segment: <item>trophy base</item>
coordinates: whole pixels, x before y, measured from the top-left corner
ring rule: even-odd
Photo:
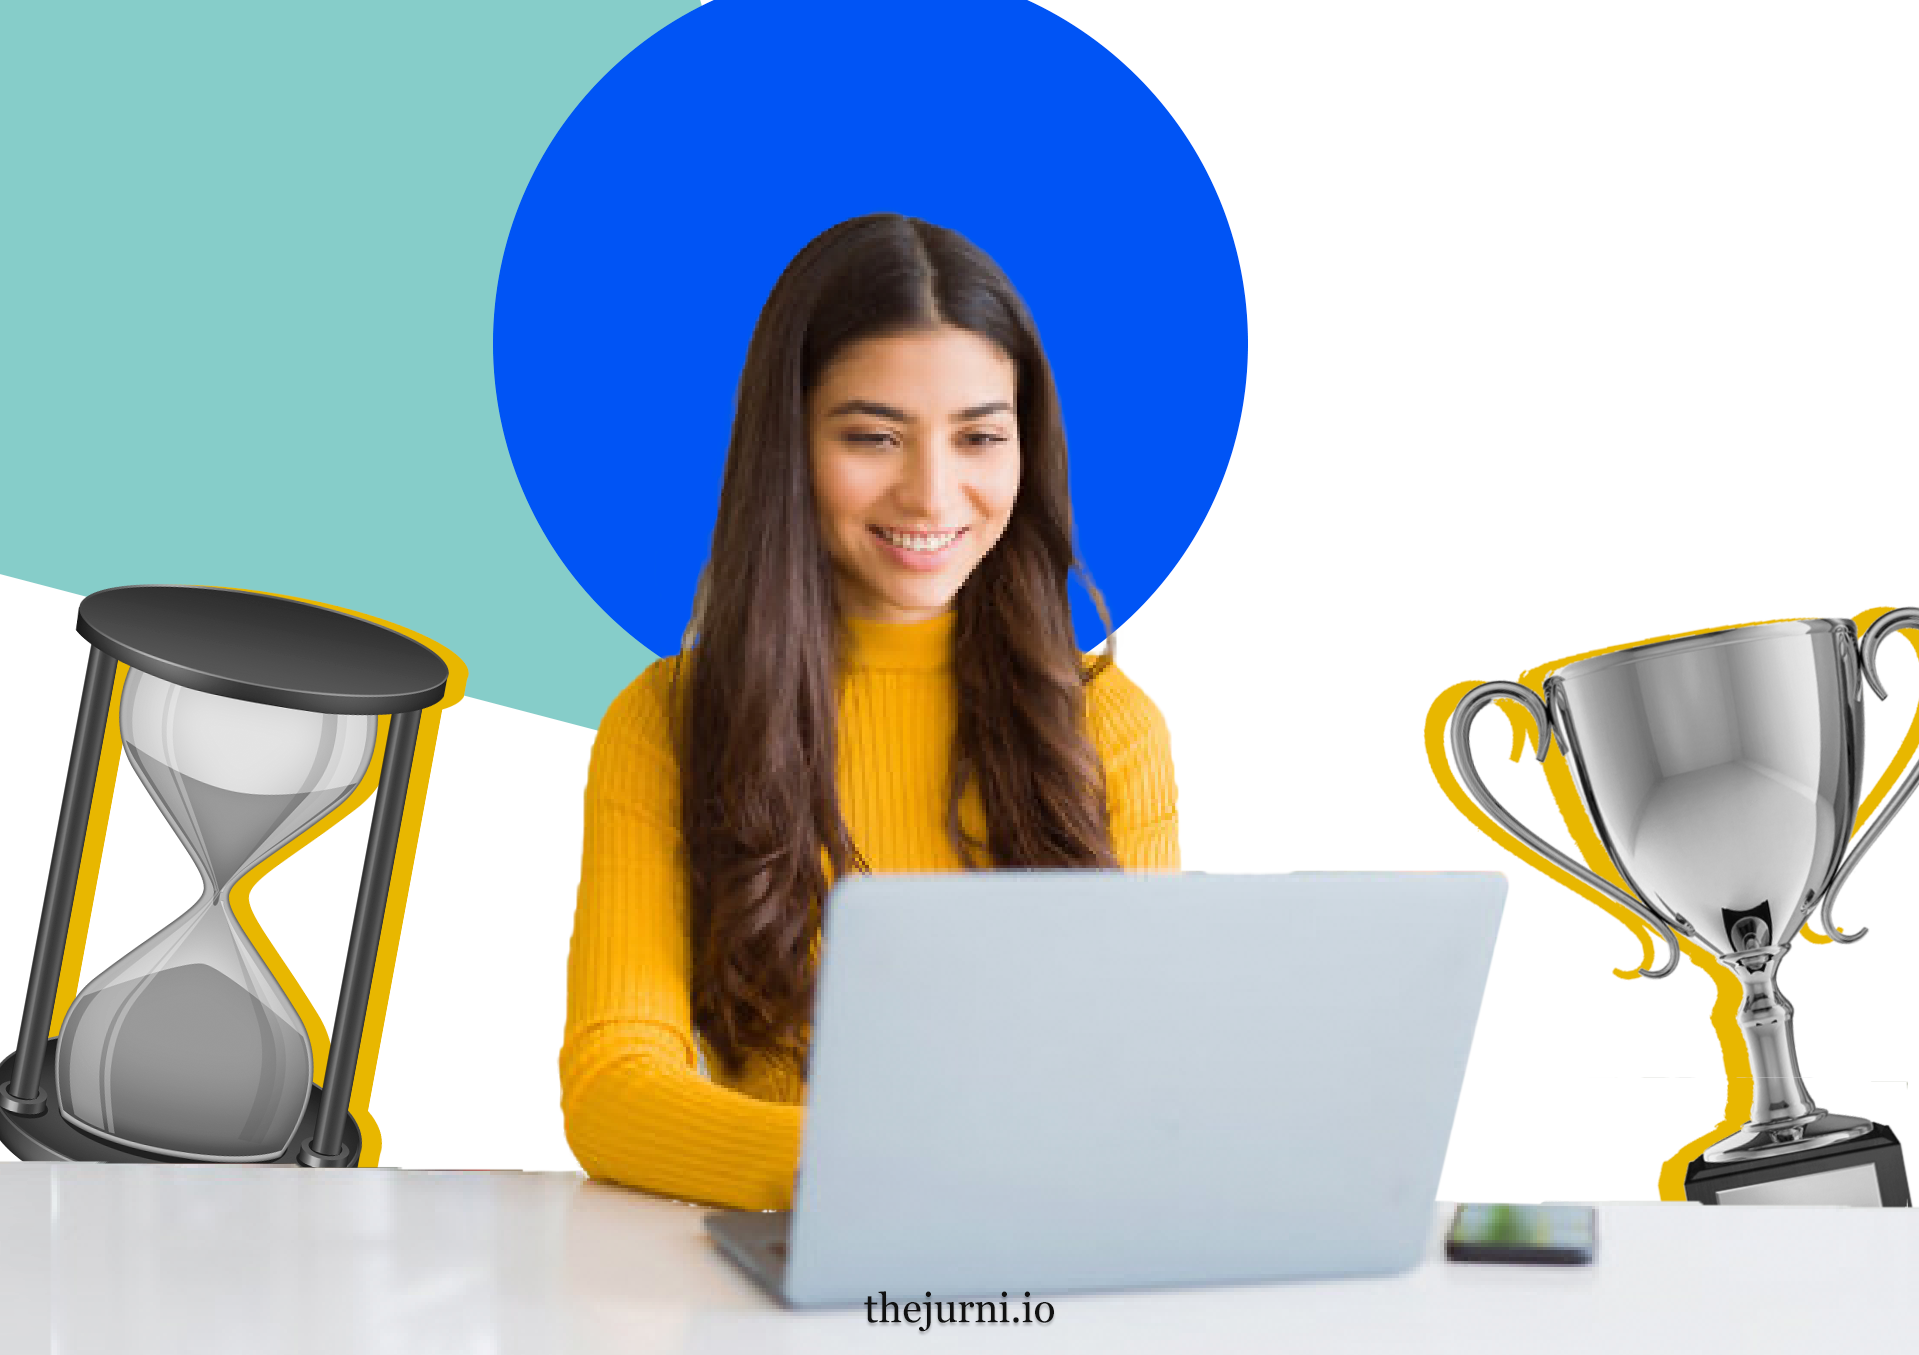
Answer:
[[[1770,1122],[1763,1126],[1746,1125],[1739,1131],[1711,1145],[1703,1155],[1705,1161],[1714,1164],[1728,1164],[1796,1154],[1845,1142],[1865,1135],[1874,1127],[1871,1121],[1857,1117],[1838,1115],[1815,1109],[1812,1113],[1792,1119]]]
[[[1686,1199],[1705,1204],[1746,1205],[1798,1204],[1903,1207],[1912,1204],[1899,1141],[1888,1127],[1870,1122],[1867,1131],[1796,1152],[1775,1152],[1768,1156],[1716,1162],[1703,1155],[1689,1163],[1686,1174]]]

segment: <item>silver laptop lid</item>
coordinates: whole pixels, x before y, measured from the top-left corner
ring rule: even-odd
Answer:
[[[849,877],[829,900],[805,1131],[785,1292],[790,1303],[859,1303],[868,1295],[965,1297],[1110,1287],[1392,1272],[1412,1265],[1423,1246],[1506,890],[1497,874],[1152,875],[1078,871]]]

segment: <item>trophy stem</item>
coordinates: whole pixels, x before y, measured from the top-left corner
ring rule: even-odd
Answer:
[[[1788,947],[1779,945],[1719,957],[1740,979],[1746,993],[1737,1018],[1746,1042],[1753,1083],[1752,1117],[1740,1131],[1710,1147],[1704,1157],[1715,1162],[1779,1155],[1852,1139],[1872,1128],[1868,1120],[1828,1114],[1814,1102],[1800,1074],[1793,1034],[1793,1007],[1777,989],[1776,970]]]
[[[1762,1128],[1821,1114],[1799,1074],[1793,1030],[1794,1008],[1777,987],[1776,971],[1785,949],[1767,949],[1771,952],[1748,953],[1727,958],[1725,962],[1740,977],[1746,993],[1737,1018],[1745,1037],[1754,1084],[1754,1093],[1749,1128]]]

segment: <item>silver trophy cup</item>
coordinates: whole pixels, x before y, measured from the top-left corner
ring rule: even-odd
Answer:
[[[1812,1154],[1839,1169],[1842,1153],[1820,1151],[1874,1134],[1870,1120],[1830,1113],[1815,1104],[1798,1071],[1790,1006],[1776,987],[1777,967],[1815,909],[1828,937],[1855,942],[1866,932],[1840,933],[1832,924],[1833,901],[1844,880],[1919,783],[1919,764],[1908,771],[1849,853],[1846,848],[1861,799],[1863,732],[1862,677],[1883,700],[1874,657],[1888,633],[1919,626],[1919,608],[1885,614],[1859,640],[1849,619],[1793,621],[1733,629],[1638,646],[1574,663],[1545,681],[1545,701],[1516,682],[1487,682],[1470,691],[1452,714],[1447,738],[1459,779],[1482,808],[1518,840],[1646,921],[1669,945],[1664,964],[1643,974],[1662,978],[1678,964],[1678,932],[1711,951],[1744,985],[1740,1020],[1755,1085],[1751,1120],[1692,1164],[1750,1165],[1749,1176],[1771,1180],[1810,1167]],[[1526,828],[1490,793],[1473,764],[1468,735],[1471,722],[1489,701],[1517,701],[1531,713],[1542,762],[1556,736],[1599,838],[1631,891],[1625,893]],[[1896,1139],[1876,1129],[1891,1146],[1900,1194],[1906,1189]]]

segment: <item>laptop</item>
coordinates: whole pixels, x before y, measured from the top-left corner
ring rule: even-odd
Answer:
[[[1307,873],[1273,876],[1054,871],[848,877],[831,891],[826,917],[801,1161],[792,1213],[714,1212],[705,1223],[722,1250],[777,1297],[794,1306],[862,1305],[868,1297],[965,1299],[1117,1288],[1390,1274],[1414,1266],[1431,1238],[1434,1200],[1506,892],[1500,874]]]

